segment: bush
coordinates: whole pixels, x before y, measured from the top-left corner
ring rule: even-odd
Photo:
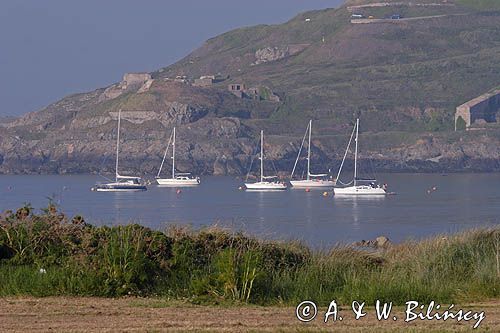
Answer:
[[[463,119],[460,115],[456,121],[456,130],[457,130],[461,131],[466,130],[466,123],[464,119]]]

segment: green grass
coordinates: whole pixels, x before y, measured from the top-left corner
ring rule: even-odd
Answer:
[[[167,300],[186,300],[195,304],[276,304],[293,305],[307,298],[325,306],[333,299],[348,305],[353,299],[372,303],[378,299],[400,305],[410,299],[422,302],[436,301],[442,303],[477,301],[500,297],[500,228],[468,231],[460,234],[417,242],[408,242],[377,251],[365,251],[349,246],[332,248],[329,252],[312,250],[296,242],[261,241],[243,234],[214,228],[195,231],[176,227],[164,233],[136,225],[109,227],[96,227],[86,224],[80,216],[70,220],[51,206],[42,213],[36,215],[29,206],[3,215],[0,221],[0,296],[23,295],[43,296],[62,295],[74,295],[114,297],[124,295],[157,296]],[[158,307],[164,307],[167,303],[159,302]]]
[[[466,6],[474,8],[480,10],[500,10],[500,2],[497,0],[456,0],[456,3]]]

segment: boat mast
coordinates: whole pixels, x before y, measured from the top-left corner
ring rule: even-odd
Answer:
[[[118,182],[118,178],[119,174],[118,175],[119,156],[119,150],[120,136],[120,132],[121,114],[121,109],[119,109],[118,116],[117,136],[116,153],[115,173],[115,182]]]
[[[260,160],[261,168],[260,181],[262,184],[263,180],[263,176],[264,172],[263,167],[263,143],[264,145],[263,136],[263,130],[261,130],[261,145]]]
[[[302,140],[301,145],[298,152],[297,157],[294,164],[290,178],[291,179],[293,179],[293,176],[296,169],[296,167],[298,163],[302,149],[304,145],[308,132],[308,127],[307,127]]]
[[[312,124],[312,120],[310,120],[309,125],[309,131],[308,148],[307,165],[307,180],[310,180],[310,164],[311,146],[311,140]]]
[[[336,181],[340,179],[340,175],[342,171],[350,146],[356,130],[356,126],[354,126],[348,144],[344,155],[337,175]]]
[[[172,148],[173,146],[172,159],[172,179],[175,179],[175,152],[176,134],[176,129],[174,126],[173,133],[173,143]]]
[[[354,171],[354,186],[356,186],[357,172],[357,164],[358,146],[359,127],[359,117],[356,122],[356,129],[355,148],[355,152]]]
[[[163,156],[162,162],[161,162],[159,170],[156,178],[160,178],[160,174],[162,170],[165,160],[167,156],[168,150],[170,146],[173,137],[173,133],[172,131],[170,137],[169,135],[169,140]]]

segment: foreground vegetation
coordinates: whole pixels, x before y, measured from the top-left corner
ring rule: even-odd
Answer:
[[[296,242],[260,241],[242,234],[214,228],[210,228],[195,232],[185,229],[173,228],[164,233],[136,225],[106,227],[96,227],[88,224],[79,216],[69,219],[50,204],[47,209],[37,215],[29,205],[14,212],[7,211],[0,218],[0,296],[19,295],[47,296],[70,295],[114,297],[124,295],[158,296],[173,299],[183,298],[195,303],[238,302],[260,304],[295,304],[305,299],[314,300],[320,304],[328,304],[333,298],[345,304],[355,299],[373,302],[378,299],[402,304],[410,299],[425,302],[432,300],[439,302],[478,301],[500,296],[500,228],[472,231],[448,237],[441,237],[420,242],[408,242],[381,250],[367,252],[351,247],[336,247],[328,252],[314,251]]]

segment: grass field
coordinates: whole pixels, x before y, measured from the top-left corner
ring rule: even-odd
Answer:
[[[343,321],[324,323],[320,317],[308,323],[301,323],[295,318],[295,307],[283,307],[233,306],[229,307],[213,306],[199,306],[153,298],[120,298],[116,299],[59,297],[39,298],[26,297],[16,298],[0,298],[0,331],[5,332],[83,332],[207,332],[341,332],[389,332],[393,333],[410,332],[416,333],[473,332],[500,332],[500,301],[471,304],[462,304],[460,308],[485,311],[485,319],[477,329],[472,330],[473,322],[439,321],[423,321],[419,320],[409,323],[404,323],[404,309],[399,307],[392,312],[401,319],[397,321],[389,320],[380,322],[375,318],[373,306],[367,309],[367,316],[357,321],[348,313]]]

